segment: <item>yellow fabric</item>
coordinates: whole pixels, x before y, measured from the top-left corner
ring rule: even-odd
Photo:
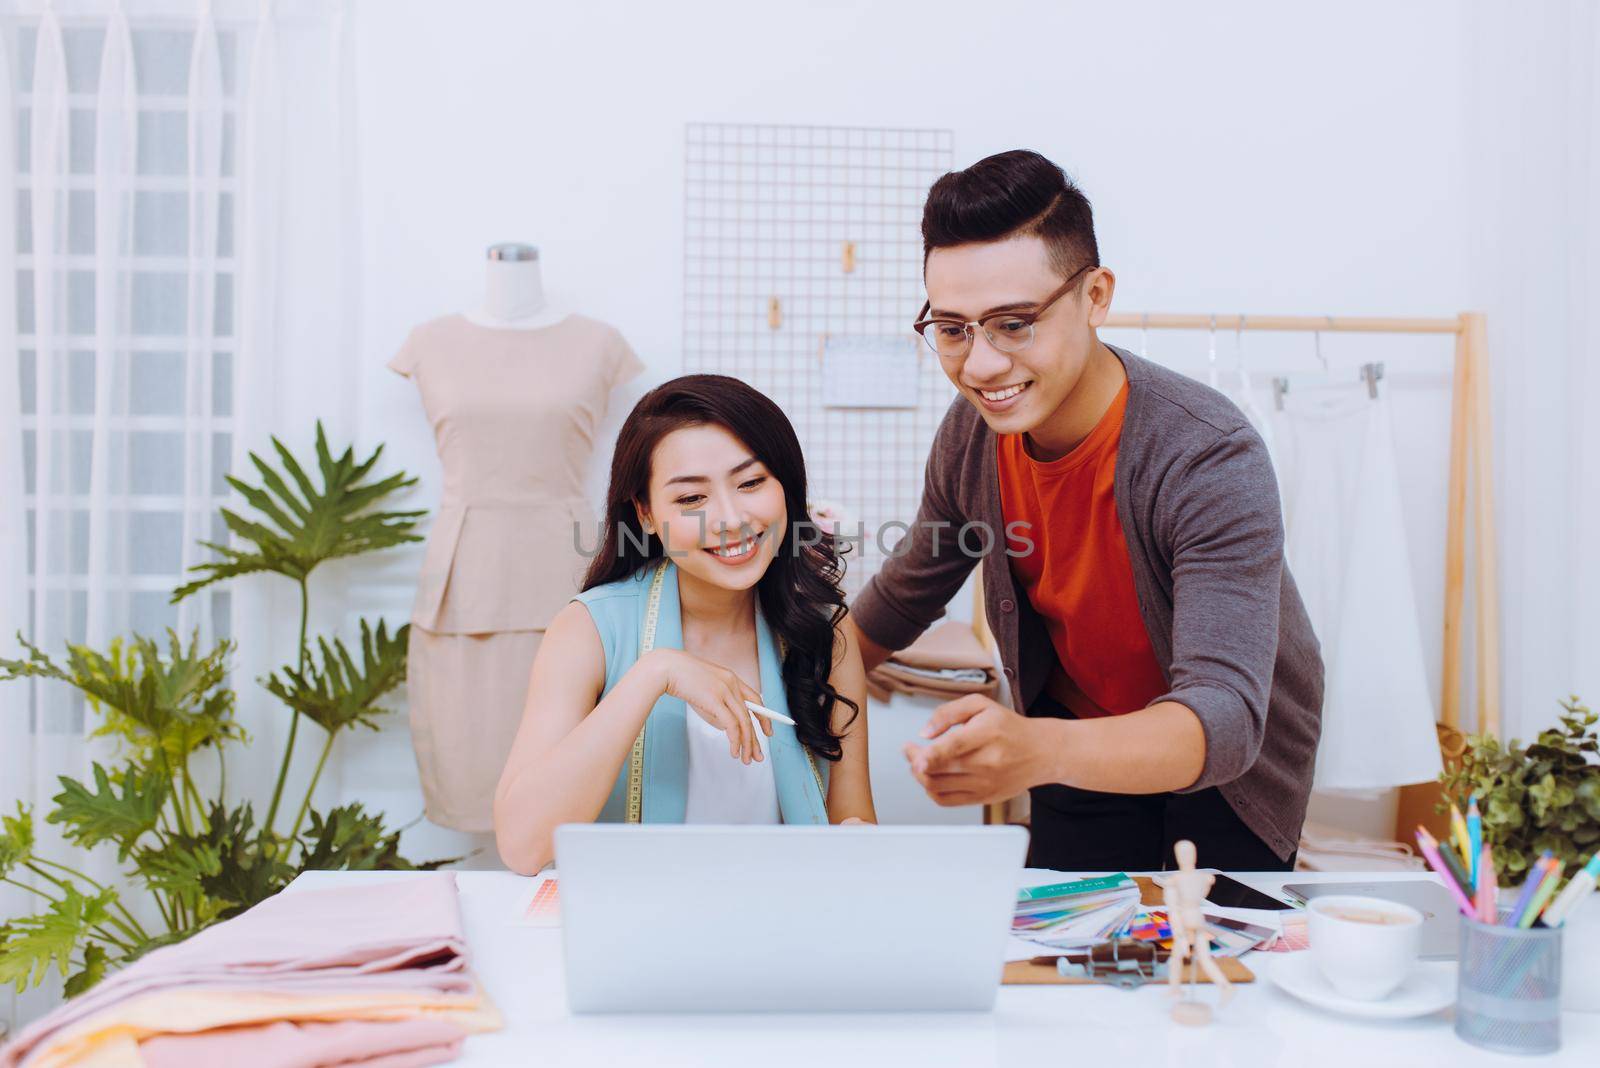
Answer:
[[[498,1030],[504,1022],[480,986],[471,995],[445,995],[412,991],[372,992],[331,995],[300,995],[193,989],[162,991],[135,997],[65,1028],[41,1044],[26,1062],[27,1068],[144,1068],[138,1049],[139,1040],[156,1035],[191,1033],[242,1024],[256,1024],[281,1020],[308,1021],[378,1020],[431,1018],[454,1022],[470,1034]]]

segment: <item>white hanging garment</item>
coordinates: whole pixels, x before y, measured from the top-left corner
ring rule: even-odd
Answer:
[[[1235,387],[1223,391],[1240,409],[1262,440],[1273,468],[1278,477],[1281,497],[1285,490],[1284,473],[1281,467],[1282,461],[1276,439],[1276,430],[1273,420],[1256,395],[1256,386],[1241,362],[1238,371],[1238,381]]]
[[[1287,556],[1321,645],[1326,677],[1322,730],[1313,785],[1323,791],[1373,791],[1435,779],[1442,768],[1435,728],[1436,711],[1427,677],[1407,549],[1388,400],[1384,392],[1372,399],[1364,383],[1296,388],[1285,395],[1276,435],[1287,518]]]
[[[1264,442],[1274,472],[1278,475],[1281,501],[1283,490],[1283,476],[1279,470],[1280,462],[1272,419],[1257,397],[1255,384],[1249,372],[1243,345],[1243,321],[1235,336],[1235,367],[1237,381],[1227,388],[1220,386],[1217,368],[1215,337],[1213,333],[1208,352],[1208,379],[1213,388],[1218,389],[1237,405]]]

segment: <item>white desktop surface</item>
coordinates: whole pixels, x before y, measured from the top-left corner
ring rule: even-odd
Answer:
[[[514,913],[530,892],[531,880],[504,872],[456,872],[472,966],[506,1020],[504,1031],[468,1038],[459,1065],[596,1066],[729,1066],[733,1068],[892,1068],[897,1065],[1026,1068],[1239,1068],[1250,1066],[1369,1068],[1430,1065],[1595,1064],[1600,1056],[1600,1014],[1565,1013],[1562,1051],[1549,1058],[1516,1058],[1477,1049],[1454,1037],[1451,1010],[1411,1021],[1371,1022],[1323,1013],[1276,989],[1263,975],[1280,955],[1253,951],[1244,958],[1259,978],[1234,987],[1235,997],[1209,1027],[1187,1028],[1171,1021],[1165,987],[1123,991],[1095,986],[1001,987],[995,1011],[985,1014],[819,1014],[655,1016],[572,1016],[566,1008],[560,930],[514,925]],[[1348,873],[1235,874],[1242,881],[1269,891],[1289,881],[1375,881],[1416,875]],[[407,876],[403,873],[311,872],[297,878],[293,890]]]

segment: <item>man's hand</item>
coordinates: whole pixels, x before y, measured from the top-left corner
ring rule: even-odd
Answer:
[[[1004,801],[1049,780],[1049,745],[1042,737],[1041,722],[1026,718],[983,696],[969,695],[938,707],[922,733],[937,740],[925,746],[910,742],[903,748],[914,776],[935,802],[945,807]]]

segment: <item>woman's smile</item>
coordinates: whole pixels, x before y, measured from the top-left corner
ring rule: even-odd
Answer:
[[[723,564],[734,566],[744,563],[754,558],[760,547],[764,532],[758,532],[742,542],[707,547],[702,550]]]

